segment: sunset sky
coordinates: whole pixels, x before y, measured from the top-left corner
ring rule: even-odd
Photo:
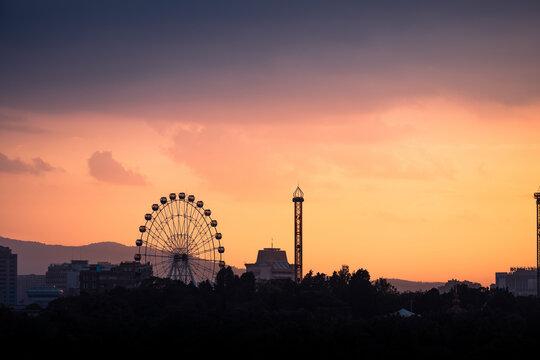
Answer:
[[[293,262],[293,192],[298,183],[304,192],[304,271],[331,273],[347,263],[351,269],[366,268],[372,276],[422,281],[444,281],[453,278],[491,284],[497,271],[508,271],[510,266],[536,266],[536,215],[533,194],[540,185],[540,7],[539,1],[375,1],[314,0],[72,1],[17,1],[0,3],[0,236],[52,244],[81,245],[108,240],[133,246],[150,205],[171,192],[187,192],[204,201],[220,224],[227,263],[241,268],[256,260],[257,251],[272,244],[287,251],[289,262]]]

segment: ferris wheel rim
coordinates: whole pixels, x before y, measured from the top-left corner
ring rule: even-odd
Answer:
[[[211,216],[211,211],[204,208],[204,204],[201,200],[194,202],[194,195],[187,196],[180,192],[178,197],[172,192],[168,199],[164,197],[160,198],[160,202],[152,205],[152,212],[145,215],[146,223],[140,227],[141,236],[136,243],[139,248],[137,259],[152,264],[158,277],[168,277],[196,283],[206,280],[214,281],[218,267],[224,266],[222,255],[224,249],[221,243],[222,234],[216,230],[217,222]]]

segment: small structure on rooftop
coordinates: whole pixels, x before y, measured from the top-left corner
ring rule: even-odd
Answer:
[[[287,258],[286,251],[279,248],[272,248],[264,248],[263,250],[259,250],[256,263],[249,264],[245,264],[247,272],[252,272],[257,280],[288,279],[295,280],[295,268],[294,264],[289,264]]]
[[[418,315],[406,309],[402,308],[401,309],[391,314],[393,315],[401,317],[407,317],[416,316]]]

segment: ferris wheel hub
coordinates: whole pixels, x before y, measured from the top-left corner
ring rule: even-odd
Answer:
[[[181,262],[179,261],[186,262],[188,261],[188,255],[185,253],[176,253],[178,254],[174,254],[173,258],[175,262]]]

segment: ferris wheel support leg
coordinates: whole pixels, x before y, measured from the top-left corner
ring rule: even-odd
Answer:
[[[191,267],[188,262],[186,262],[187,270],[188,268],[189,275],[193,284],[196,285],[196,282],[194,278],[193,273],[191,269]]]

